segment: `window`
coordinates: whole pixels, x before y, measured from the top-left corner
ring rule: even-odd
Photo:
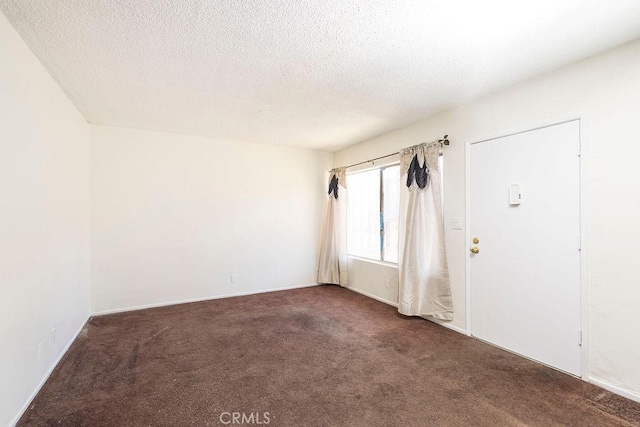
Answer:
[[[349,174],[347,178],[347,186],[349,193],[347,200],[347,251],[349,255],[395,263],[398,261],[398,231],[400,176],[399,165],[394,165],[377,169]]]

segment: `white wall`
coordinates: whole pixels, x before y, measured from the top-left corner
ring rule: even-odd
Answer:
[[[454,327],[465,329],[465,262],[469,252],[464,232],[449,229],[452,216],[465,217],[465,141],[497,135],[563,119],[580,116],[586,118],[589,172],[588,177],[588,259],[590,375],[592,379],[635,399],[640,399],[640,332],[640,270],[637,263],[640,258],[640,174],[638,170],[640,143],[638,123],[640,116],[640,41],[630,44],[448,111],[412,125],[334,153],[335,166],[358,162],[448,134],[451,141],[444,158],[444,187],[446,236],[455,313]],[[353,288],[397,302],[396,293],[390,299],[389,290],[384,289],[383,277],[395,273],[394,269],[352,260],[350,274]]]
[[[331,153],[110,127],[91,126],[91,289],[93,312],[102,312],[195,299],[263,291],[315,283],[319,245],[318,239],[326,202],[325,177],[332,164]],[[237,275],[237,283],[230,282],[231,274]]]
[[[90,311],[89,294],[89,210],[88,177],[89,145],[87,135],[88,125],[6,20],[0,12],[0,290],[0,426],[14,422],[88,317]],[[56,328],[56,343],[51,342],[51,328]],[[38,358],[38,343],[42,346]]]

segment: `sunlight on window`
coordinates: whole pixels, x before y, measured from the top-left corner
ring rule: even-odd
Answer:
[[[347,208],[348,212],[347,229],[347,248],[350,255],[396,263],[398,259],[398,228],[399,206],[399,166],[395,165],[363,172],[354,173],[347,176],[349,194]]]
[[[381,255],[380,234],[380,171],[377,169],[370,171],[355,173],[347,176],[347,186],[349,193],[347,200],[347,241],[348,253],[352,255],[379,260]]]
[[[399,189],[400,172],[399,166],[393,166],[382,169],[383,183],[383,217],[384,221],[383,252],[383,261],[398,263],[398,231],[399,209]]]
[[[348,198],[347,203],[347,251],[349,255],[397,264],[399,251],[399,212],[401,184],[400,179],[400,165],[392,165],[362,172],[357,172],[347,175]],[[442,176],[443,160],[441,155],[439,159],[440,176]],[[442,195],[442,179],[440,182]]]

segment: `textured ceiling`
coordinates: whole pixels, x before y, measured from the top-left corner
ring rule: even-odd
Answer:
[[[154,130],[328,150],[335,150],[416,121],[434,113],[640,37],[640,0],[544,0],[526,1],[500,0],[265,0],[259,1],[161,0],[0,0],[0,8],[90,123]]]

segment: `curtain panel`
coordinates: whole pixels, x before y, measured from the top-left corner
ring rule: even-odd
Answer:
[[[453,310],[444,237],[444,225],[441,195],[441,179],[438,162],[441,146],[439,142],[418,145],[400,151],[401,163],[400,169],[401,177],[399,236],[399,300],[398,311],[402,314],[410,316],[430,316],[443,320],[453,320]]]
[[[347,200],[346,177],[346,167],[332,169],[329,174],[329,185],[326,220],[322,235],[318,273],[318,283],[325,284],[335,284],[343,286],[348,286],[346,237],[346,212]]]

